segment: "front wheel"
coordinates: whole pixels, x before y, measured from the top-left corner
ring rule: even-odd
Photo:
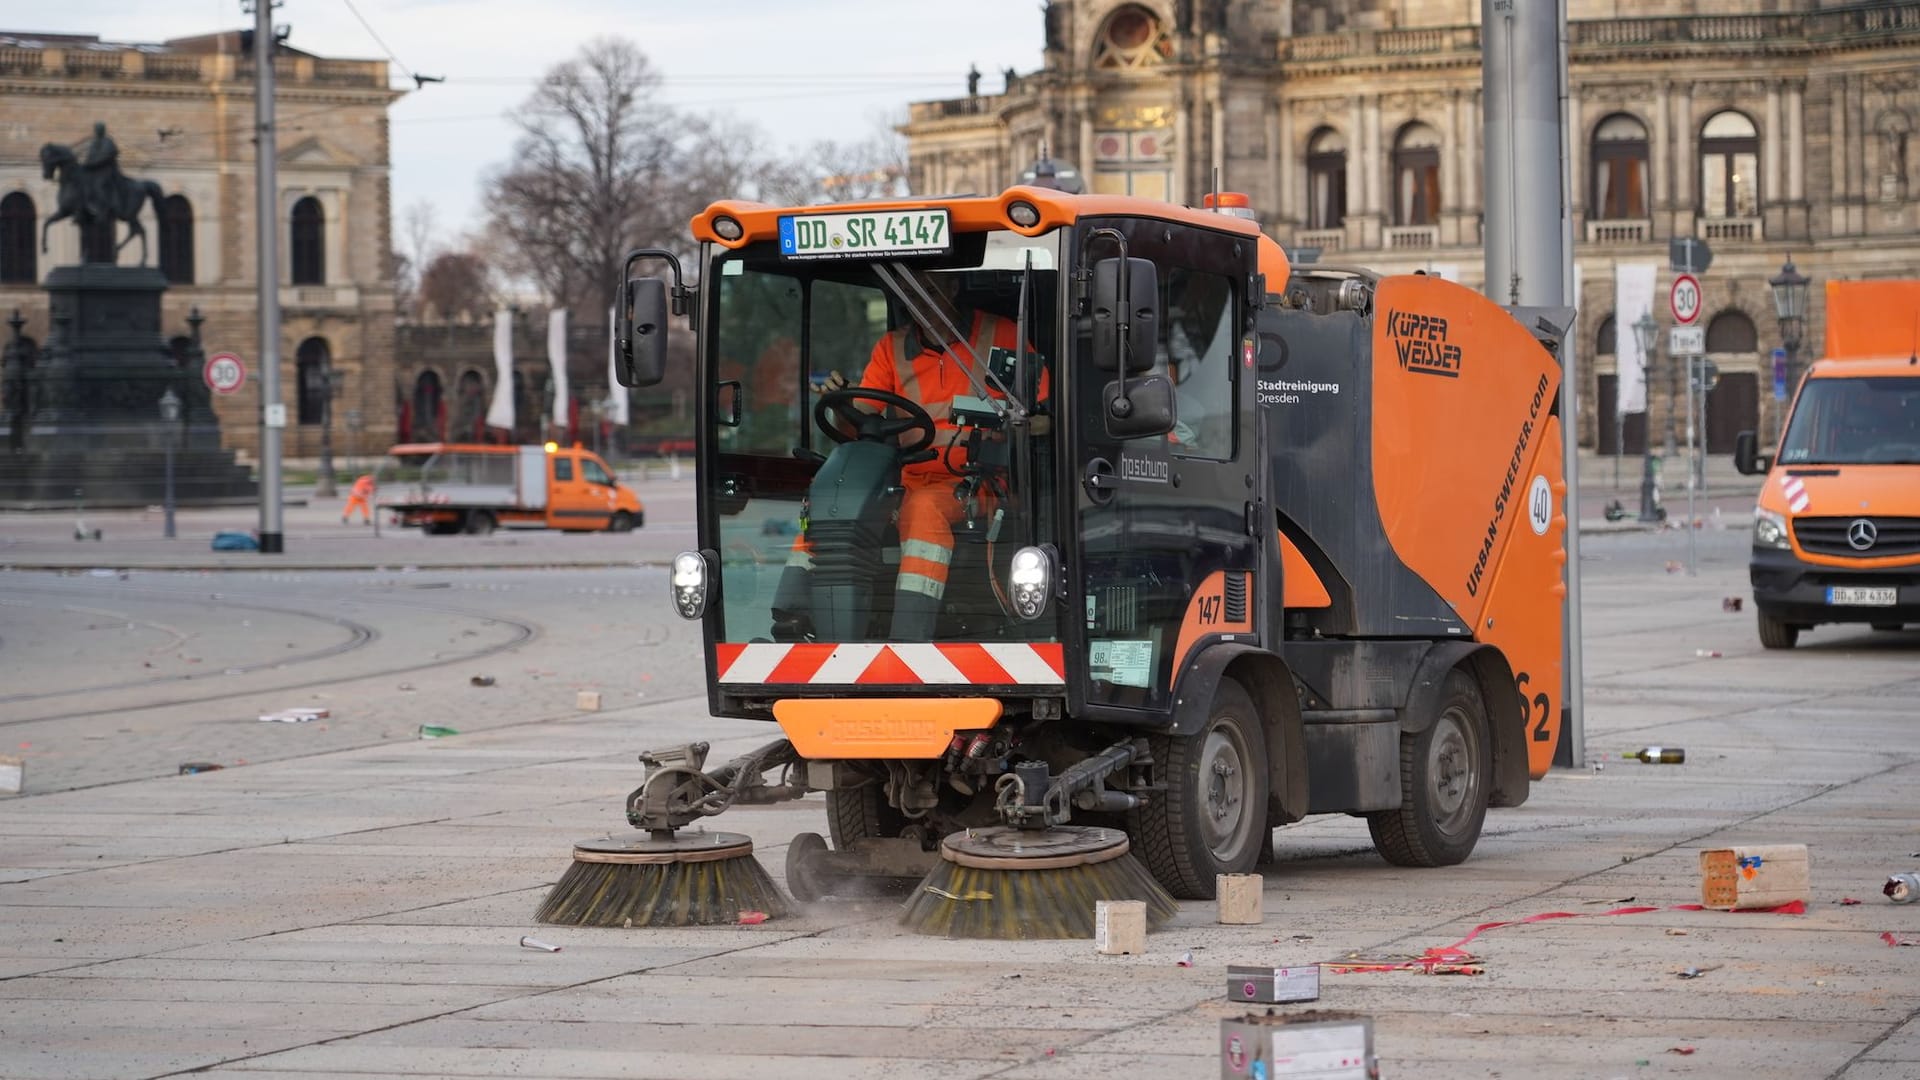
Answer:
[[[1206,724],[1190,736],[1149,736],[1155,778],[1161,790],[1149,792],[1143,805],[1129,814],[1128,831],[1136,853],[1151,872],[1174,896],[1183,899],[1212,899],[1216,892],[1216,875],[1251,872],[1272,835],[1267,828],[1269,773],[1264,730],[1251,698],[1238,682],[1224,677],[1216,691]]]
[[[1491,765],[1490,726],[1478,683],[1463,671],[1450,671],[1443,686],[1438,717],[1419,734],[1401,734],[1401,807],[1366,815],[1376,850],[1390,862],[1400,866],[1425,867],[1452,865],[1464,861],[1478,842],[1488,806]]]
[[[1799,627],[1768,615],[1763,611],[1757,614],[1758,636],[1764,648],[1772,650],[1783,650],[1795,648],[1800,631]]]
[[[623,533],[632,531],[634,524],[632,517],[625,511],[615,512],[608,524],[608,531],[616,533]]]

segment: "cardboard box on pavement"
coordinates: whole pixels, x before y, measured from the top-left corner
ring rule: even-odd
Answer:
[[[576,707],[582,711],[600,711],[602,698],[601,693],[597,691],[582,690],[577,692]]]
[[[0,755],[0,794],[18,794],[24,789],[24,759],[12,756]]]
[[[1704,849],[1700,854],[1702,906],[1709,909],[1734,910],[1777,907],[1797,900],[1803,902],[1810,900],[1810,866],[1807,846],[1799,844],[1777,844]]]
[[[1320,1080],[1378,1080],[1380,1074],[1374,1051],[1371,1017],[1364,1014],[1315,1010],[1301,1013],[1276,1014],[1270,1009],[1265,1015],[1253,1014],[1221,1020],[1221,1077],[1225,1080],[1289,1078]]]
[[[1146,923],[1146,903],[1138,900],[1097,900],[1095,916],[1095,944],[1098,953],[1108,955],[1132,954],[1139,955],[1145,951]]]
[[[1267,1004],[1316,1001],[1320,993],[1320,968],[1317,963],[1293,967],[1228,966],[1228,999],[1235,1002]]]

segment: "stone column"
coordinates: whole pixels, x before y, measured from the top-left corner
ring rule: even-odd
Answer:
[[[1763,189],[1761,199],[1762,208],[1782,200],[1784,189],[1782,182],[1782,144],[1781,105],[1778,82],[1769,79],[1766,90],[1765,123],[1762,146],[1763,168]]]
[[[1457,210],[1460,204],[1458,179],[1461,142],[1458,132],[1460,122],[1459,91],[1455,89],[1448,92],[1446,103],[1443,146],[1441,156],[1442,212],[1447,215]]]
[[[1270,189],[1279,203],[1273,225],[1298,220],[1298,204],[1295,196],[1296,168],[1293,149],[1293,138],[1291,108],[1270,96],[1266,105],[1272,117],[1269,127],[1271,141],[1268,148]]]
[[[1569,128],[1567,139],[1568,154],[1567,167],[1571,185],[1571,205],[1568,209],[1569,213],[1576,215],[1584,208],[1587,189],[1583,176],[1588,151],[1585,125],[1583,121],[1582,106],[1578,85],[1569,80],[1565,122]]]
[[[1364,114],[1361,97],[1357,95],[1351,102],[1347,146],[1346,228],[1348,245],[1356,247],[1360,245],[1364,234],[1357,223],[1366,210],[1364,196],[1367,171],[1371,167],[1366,151]]]
[[[1788,141],[1788,200],[1797,203],[1805,202],[1804,176],[1805,172],[1805,137],[1803,103],[1804,93],[1804,82],[1796,80],[1788,83],[1786,130]]]
[[[1191,127],[1189,115],[1191,104],[1183,88],[1175,105],[1174,120],[1174,134],[1175,152],[1172,159],[1172,189],[1169,201],[1181,205],[1186,205],[1186,182],[1193,151],[1190,136]]]
[[[1658,211],[1670,211],[1674,203],[1671,188],[1671,177],[1677,170],[1677,162],[1673,160],[1674,149],[1669,130],[1669,116],[1671,105],[1669,84],[1663,79],[1657,85],[1649,154],[1649,167],[1654,209]]]
[[[1212,90],[1208,104],[1210,115],[1210,157],[1211,169],[1205,186],[1211,190],[1217,185],[1224,189],[1240,190],[1233,187],[1227,173],[1226,150],[1226,112],[1222,95],[1222,88],[1216,84]]]
[[[1470,216],[1477,220],[1482,204],[1478,181],[1481,155],[1479,134],[1482,113],[1475,91],[1468,90],[1465,95],[1465,106],[1462,110],[1462,125],[1463,143],[1461,175],[1462,196],[1459,205]],[[1463,241],[1470,246],[1480,241],[1469,229],[1469,236]]]
[[[1365,212],[1374,215],[1381,215],[1383,205],[1381,199],[1382,174],[1386,171],[1386,153],[1381,145],[1381,130],[1380,97],[1376,94],[1365,96],[1364,109],[1366,144],[1364,154],[1366,159],[1365,180]]]
[[[1843,74],[1834,74],[1828,78],[1828,95],[1829,103],[1828,130],[1831,174],[1829,198],[1832,231],[1836,235],[1849,235],[1846,206],[1849,176],[1847,168],[1848,123],[1849,119],[1847,81]]]
[[[1849,181],[1849,220],[1852,232],[1864,233],[1866,229],[1865,205],[1870,196],[1865,172],[1865,141],[1868,133],[1864,104],[1865,78],[1858,76],[1848,79],[1847,114]]]
[[[1681,83],[1676,86],[1677,94],[1674,104],[1674,159],[1672,204],[1676,212],[1675,233],[1691,233],[1696,203],[1695,163],[1694,156],[1692,83]]]
[[[1090,192],[1095,164],[1094,104],[1090,96],[1083,93],[1076,102],[1079,112],[1079,144],[1077,155],[1083,182]]]

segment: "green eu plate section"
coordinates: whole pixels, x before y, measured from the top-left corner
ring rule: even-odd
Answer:
[[[949,212],[944,209],[896,209],[847,213],[782,215],[778,220],[780,251],[787,259],[841,259],[886,256],[941,254],[951,249]]]

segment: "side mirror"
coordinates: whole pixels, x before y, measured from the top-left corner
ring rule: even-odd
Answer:
[[[617,380],[625,387],[656,385],[664,379],[667,349],[668,292],[665,282],[656,278],[628,279],[624,284],[616,369]]]
[[[1770,470],[1772,463],[1772,455],[1761,455],[1757,453],[1757,436],[1753,430],[1739,432],[1736,436],[1734,455],[1734,463],[1737,471],[1743,475],[1762,475]]]
[[[1175,402],[1172,381],[1162,373],[1131,380],[1118,380],[1106,384],[1103,394],[1103,415],[1107,432],[1113,438],[1125,440],[1165,435],[1172,430],[1175,422]]]
[[[1156,267],[1149,259],[1112,257],[1095,261],[1092,272],[1092,340],[1094,365],[1101,371],[1148,372],[1155,366],[1160,318],[1160,303]]]

